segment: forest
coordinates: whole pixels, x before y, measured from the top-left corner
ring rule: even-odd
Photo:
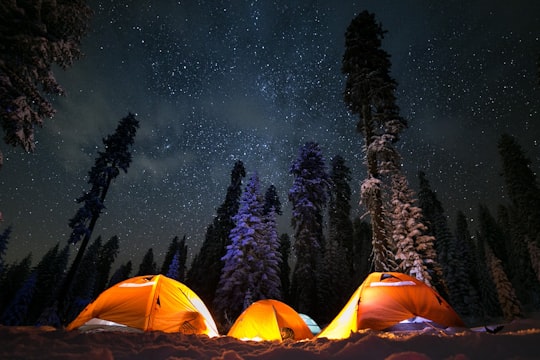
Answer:
[[[294,180],[287,192],[292,208],[290,233],[277,233],[277,217],[284,215],[277,189],[272,185],[263,190],[256,169],[246,169],[241,159],[236,160],[230,173],[230,182],[212,222],[208,224],[202,246],[189,264],[185,234],[172,238],[162,264],[157,264],[152,247],[139,259],[132,259],[112,269],[121,247],[117,235],[104,240],[93,228],[103,214],[108,191],[114,191],[114,179],[129,170],[139,122],[131,112],[120,120],[115,132],[103,139],[103,146],[88,173],[88,189],[77,200],[81,207],[68,222],[72,232],[67,243],[57,243],[33,266],[32,254],[10,264],[4,260],[9,247],[11,226],[4,228],[0,234],[0,324],[65,326],[104,290],[121,281],[136,275],[163,274],[185,284],[201,297],[224,332],[248,305],[260,299],[279,299],[324,325],[330,322],[369,273],[375,271],[395,271],[409,274],[436,289],[470,325],[500,318],[511,320],[540,309],[540,190],[530,158],[522,149],[517,139],[506,133],[500,136],[498,148],[506,197],[494,212],[479,202],[475,229],[470,229],[470,220],[459,210],[454,225],[448,222],[449,217],[425,173],[418,172],[419,191],[415,194],[404,173],[398,143],[408,125],[396,103],[396,81],[392,78],[390,57],[382,48],[383,28],[372,13],[365,11],[354,17],[347,29],[342,71],[347,79],[342,100],[358,122],[351,134],[362,137],[366,176],[361,182],[360,197],[367,214],[360,218],[351,216],[351,183],[351,167],[341,155],[324,155],[317,141],[309,141],[302,145],[288,170]],[[0,5],[3,19],[12,18],[12,23],[1,25],[0,117],[7,144],[34,151],[34,129],[55,112],[44,94],[58,94],[62,91],[51,70],[52,63],[68,68],[80,55],[79,46],[92,13],[82,0],[37,13],[30,5],[23,11],[11,2]],[[75,243],[80,247],[73,260],[70,251]],[[22,38],[28,45],[20,56]]]

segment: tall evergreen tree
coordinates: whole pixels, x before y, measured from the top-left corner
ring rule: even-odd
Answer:
[[[281,203],[275,186],[274,185],[270,185],[265,193],[264,214],[265,214],[269,213],[272,208],[273,208],[277,216],[278,215],[282,215]]]
[[[118,236],[114,235],[102,246],[98,255],[96,279],[95,284],[93,298],[97,298],[106,288],[109,278],[112,265],[116,259],[119,251],[119,240]]]
[[[81,39],[86,34],[92,13],[91,9],[81,0],[59,1],[1,1],[0,9],[0,122],[5,134],[4,139],[7,144],[21,147],[29,152],[35,149],[35,127],[42,125],[44,119],[52,117],[55,111],[49,100],[44,94],[63,94],[63,90],[57,82],[52,72],[53,64],[65,69],[82,55],[80,48]],[[0,168],[2,165],[2,155],[0,151]]]
[[[21,287],[23,283],[28,277],[30,273],[32,261],[32,254],[30,253],[20,261],[7,266],[4,275],[1,279],[0,286],[1,291],[0,296],[0,314],[2,314],[7,305],[12,301],[16,293]]]
[[[525,154],[515,138],[507,134],[502,134],[498,143],[498,147],[502,163],[502,173],[505,183],[505,189],[516,213],[516,220],[519,221],[517,225],[524,230],[527,237],[532,240],[540,240],[537,236],[540,232],[540,191],[535,173],[531,167],[531,161]],[[540,242],[536,243],[540,246]]]
[[[241,197],[239,210],[233,219],[236,225],[230,233],[231,243],[227,247],[227,251],[223,258],[224,264],[217,291],[214,304],[218,321],[225,321],[229,319],[234,319],[248,306],[253,302],[261,299],[281,297],[279,286],[279,271],[277,236],[269,234],[263,213],[264,200],[260,188],[259,177],[255,173],[250,179]],[[270,214],[275,214],[271,209]]]
[[[72,283],[92,234],[95,225],[104,207],[104,201],[112,181],[119,175],[120,170],[127,172],[132,159],[130,148],[133,144],[137,129],[139,124],[134,115],[130,113],[125,117],[121,119],[114,133],[103,139],[104,151],[99,152],[94,165],[88,175],[88,182],[92,188],[76,201],[84,204],[69,222],[72,232],[69,239],[69,243],[75,244],[82,239],[80,247],[67,275],[59,295],[59,313],[63,316],[66,295],[69,293]]]
[[[353,278],[352,289],[356,289],[364,280],[372,270],[372,261],[370,261],[372,253],[372,231],[369,223],[358,217],[353,220],[354,240],[353,244],[354,274]]]
[[[279,252],[281,257],[280,274],[282,295],[283,301],[290,304],[290,293],[289,295],[290,287],[290,274],[291,270],[290,268],[289,261],[291,249],[291,244],[290,237],[287,233],[282,233],[279,239]]]
[[[37,272],[32,272],[24,282],[21,287],[16,293],[13,299],[4,311],[0,317],[0,324],[11,326],[27,325],[27,320],[26,322],[29,307],[36,289],[37,277]]]
[[[154,260],[153,248],[149,248],[145,254],[139,266],[139,270],[135,276],[139,276],[150,275],[158,274],[157,268],[157,264]]]
[[[427,228],[422,222],[422,210],[418,207],[413,205],[415,201],[413,192],[409,187],[406,178],[401,174],[395,174],[393,177],[393,192],[391,202],[392,208],[393,240],[396,245],[396,253],[395,257],[398,262],[398,270],[422,281],[432,287],[432,279],[427,266],[432,262],[436,261],[436,256],[433,243],[434,239],[433,236],[427,235]]]
[[[231,180],[227,190],[225,200],[217,210],[217,214],[212,223],[207,227],[206,236],[199,252],[195,256],[188,272],[186,281],[188,286],[199,295],[206,304],[212,304],[213,302],[223,266],[221,258],[225,255],[226,247],[230,243],[229,235],[234,226],[233,217],[237,214],[239,207],[239,200],[242,193],[242,180],[246,175],[245,168],[243,162],[239,160],[235,162],[231,175]]]
[[[428,226],[428,234],[435,238],[435,249],[437,256],[437,260],[428,268],[432,277],[434,286],[443,297],[452,303],[446,281],[460,281],[452,274],[452,270],[450,265],[451,259],[455,256],[454,249],[455,241],[448,225],[447,219],[443,207],[436,194],[431,188],[430,184],[424,172],[420,171],[418,174],[419,182],[419,190],[418,194],[419,204],[423,214],[423,222]]]
[[[390,76],[391,61],[389,55],[381,47],[385,32],[381,24],[376,22],[374,14],[364,11],[354,18],[347,29],[345,42],[346,48],[342,63],[342,72],[347,75],[346,86],[344,93],[344,100],[351,112],[359,116],[357,130],[363,135],[365,158],[367,169],[367,177],[363,182],[361,188],[361,197],[370,214],[372,231],[374,271],[381,271],[388,270],[387,260],[391,255],[388,242],[386,217],[383,205],[383,196],[385,185],[385,176],[395,171],[399,156],[393,145],[398,139],[400,134],[406,126],[406,122],[399,114],[399,109],[396,104],[395,91],[398,83]]]
[[[187,253],[186,236],[184,236],[181,241],[177,244],[176,249],[176,253],[175,253],[167,271],[166,276],[181,282],[184,282],[186,267]]]
[[[165,255],[164,260],[161,267],[160,274],[166,274],[175,255],[178,251],[178,236],[175,236],[172,240]]]
[[[294,161],[289,171],[294,177],[294,181],[289,193],[289,200],[292,205],[292,215],[291,224],[294,229],[294,249],[296,256],[296,263],[292,274],[291,291],[291,300],[294,308],[298,311],[316,317],[318,306],[318,286],[316,277],[320,264],[324,248],[323,225],[323,214],[327,201],[330,182],[322,152],[318,144],[314,142],[307,142],[300,150],[298,158]]]
[[[455,263],[455,276],[461,279],[460,284],[462,285],[457,288],[456,295],[452,298],[457,298],[459,302],[451,304],[454,308],[461,316],[466,317],[474,321],[478,320],[482,313],[479,294],[477,290],[479,286],[479,278],[476,269],[478,266],[478,260],[476,256],[476,248],[469,230],[466,216],[462,211],[458,211],[456,217],[456,229],[454,234],[456,241],[456,254],[459,255],[454,259]]]
[[[4,258],[7,250],[7,246],[9,242],[10,235],[12,231],[12,226],[8,226],[0,235],[0,280],[3,275],[6,267]]]
[[[346,255],[346,265],[348,269],[349,276],[354,273],[353,258],[353,239],[354,235],[353,226],[351,218],[351,189],[349,183],[351,179],[351,172],[345,163],[345,159],[340,155],[336,155],[331,161],[330,177],[332,186],[331,187],[328,209],[329,239],[337,242],[338,245],[343,248]]]

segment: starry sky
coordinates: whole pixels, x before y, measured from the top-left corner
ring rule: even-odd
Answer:
[[[382,47],[391,55],[393,77],[398,81],[397,102],[409,125],[398,145],[411,186],[417,188],[417,171],[423,170],[450,217],[459,209],[474,219],[479,202],[492,206],[505,201],[497,141],[503,131],[515,135],[536,169],[540,169],[540,94],[536,64],[540,48],[540,2],[536,0],[482,0],[324,1],[286,0],[89,1],[95,13],[89,34],[82,41],[83,58],[66,71],[55,69],[56,78],[68,94],[53,101],[58,113],[38,131],[36,152],[31,154],[0,144],[6,160],[0,172],[0,209],[4,218],[0,230],[13,226],[6,261],[19,260],[31,251],[35,264],[55,243],[66,244],[70,233],[68,221],[80,206],[74,200],[89,188],[86,176],[102,146],[101,138],[113,133],[120,119],[133,111],[141,124],[132,150],[133,160],[127,174],[121,173],[111,187],[94,233],[105,241],[115,234],[120,237],[120,255],[116,264],[132,259],[136,269],[147,249],[152,247],[159,265],[172,238],[185,235],[191,256],[197,252],[217,207],[223,202],[235,160],[243,160],[249,176],[257,171],[264,189],[275,184],[286,212],[279,219],[280,232],[291,232],[287,193],[294,180],[287,170],[306,141],[318,141],[327,160],[340,153],[352,171],[354,217],[365,212],[358,204],[358,185],[365,175],[361,136],[355,132],[356,117],[348,113],[342,97],[345,78],[340,72],[346,28],[355,15],[364,10],[372,11],[387,31]]]

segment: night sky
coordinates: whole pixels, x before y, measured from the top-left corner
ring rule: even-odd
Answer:
[[[346,28],[355,15],[364,10],[372,11],[387,31],[382,47],[391,55],[393,77],[398,81],[398,104],[409,125],[398,145],[411,186],[417,189],[417,171],[423,170],[450,217],[458,208],[474,219],[480,201],[492,207],[505,200],[497,141],[503,131],[515,135],[537,171],[540,167],[540,94],[536,64],[540,48],[540,0],[443,1],[276,1],[89,1],[95,13],[89,34],[83,40],[84,57],[66,71],[57,69],[54,74],[68,95],[53,101],[58,113],[37,132],[37,150],[32,154],[0,144],[6,160],[0,172],[0,210],[4,216],[0,232],[12,224],[13,230],[7,250],[7,262],[19,260],[31,251],[35,264],[55,243],[66,244],[71,230],[67,223],[80,206],[74,200],[90,187],[86,177],[102,145],[102,138],[113,133],[120,119],[133,111],[141,123],[132,152],[134,158],[127,174],[120,173],[105,199],[106,210],[101,216],[93,233],[106,241],[115,234],[120,237],[120,255],[116,264],[132,259],[136,270],[146,250],[152,247],[159,265],[172,237],[186,235],[191,256],[198,250],[217,207],[223,202],[235,160],[243,160],[249,175],[258,172],[263,190],[273,183],[277,188],[286,212],[279,220],[280,232],[291,232],[287,194],[293,180],[288,170],[305,141],[318,141],[327,160],[340,153],[352,171],[354,217],[365,211],[357,207],[359,182],[365,177],[361,136],[354,131],[357,118],[347,112],[342,95],[345,78],[340,72]]]

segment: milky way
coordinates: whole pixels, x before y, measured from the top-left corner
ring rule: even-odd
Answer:
[[[398,146],[412,187],[417,186],[416,171],[424,170],[450,217],[458,208],[474,219],[479,202],[494,205],[505,200],[496,143],[502,131],[515,135],[538,170],[540,162],[539,139],[539,89],[535,61],[540,51],[540,2],[531,0],[509,5],[504,1],[448,1],[439,6],[427,1],[234,1],[199,1],[90,1],[95,13],[91,31],[83,40],[84,57],[66,71],[55,70],[56,77],[68,95],[53,101],[58,113],[37,132],[38,145],[33,155],[2,145],[7,161],[0,171],[0,209],[4,217],[0,231],[12,224],[13,230],[7,253],[8,261],[18,260],[32,250],[35,263],[54,243],[66,244],[70,231],[67,223],[79,206],[73,201],[89,188],[85,177],[102,145],[101,139],[114,131],[119,120],[132,111],[141,124],[133,149],[133,161],[127,174],[121,174],[110,189],[94,234],[106,239],[118,234],[120,241],[120,262],[132,258],[136,267],[148,248],[152,247],[159,263],[172,237],[186,235],[191,255],[196,252],[204,237],[205,229],[223,200],[235,160],[243,160],[248,174],[258,172],[263,186],[276,185],[286,212],[279,220],[281,231],[290,231],[287,193],[293,181],[288,168],[306,141],[318,141],[327,160],[340,153],[353,172],[353,205],[358,203],[357,187],[365,172],[362,160],[361,137],[355,131],[356,118],[348,113],[342,99],[345,76],[340,72],[345,30],[356,13],[369,9],[388,31],[382,46],[391,56],[393,77],[398,81],[398,104],[410,125]],[[356,206],[354,217],[365,211]]]

